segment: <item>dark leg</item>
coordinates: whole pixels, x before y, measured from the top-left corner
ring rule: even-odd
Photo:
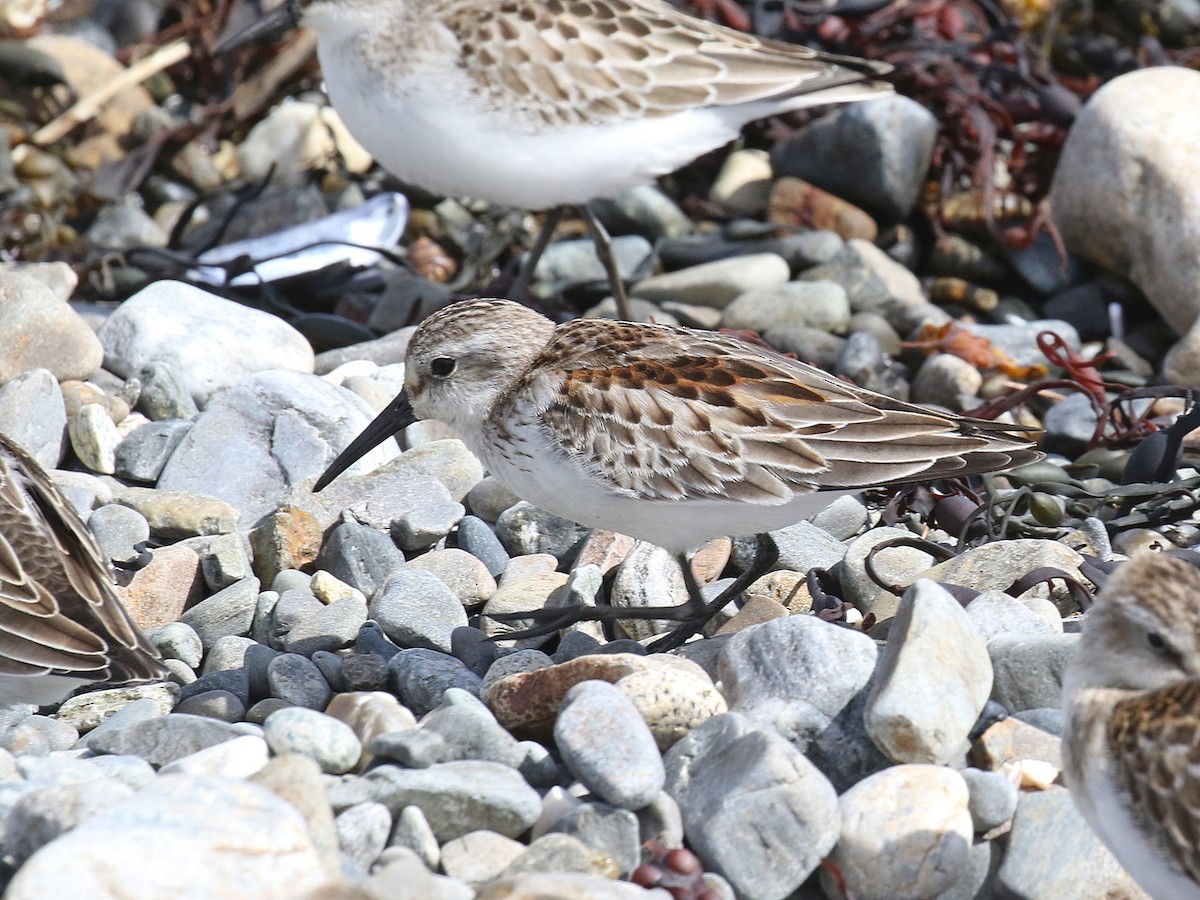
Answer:
[[[611,239],[605,228],[589,205],[583,205],[580,210],[594,242],[597,255],[608,276],[617,311],[617,319],[625,321],[632,321],[628,306],[625,290],[613,252]]]
[[[755,558],[751,566],[717,597],[706,604],[686,557],[681,556],[680,563],[689,595],[689,601],[679,606],[628,608],[606,606],[595,607],[575,606],[566,608],[533,610],[525,612],[497,614],[489,617],[501,622],[532,621],[534,626],[525,630],[494,636],[493,640],[522,639],[547,635],[581,621],[598,621],[620,619],[654,619],[680,621],[680,625],[650,645],[648,649],[654,653],[676,648],[698,632],[724,607],[773,566],[778,559],[778,548],[768,534],[759,534]]]
[[[524,264],[518,277],[509,290],[510,297],[518,302],[522,301],[527,297],[536,267],[547,247],[565,211],[565,207],[558,207],[547,213],[546,219]]]
[[[687,639],[700,632],[714,616],[764,574],[778,561],[779,553],[777,546],[769,534],[763,533],[756,536],[757,544],[754,562],[736,578],[734,582],[708,603],[704,602],[690,565],[684,564],[683,573],[691,598],[685,608],[689,609],[689,614],[680,625],[648,646],[649,652],[665,652],[683,645]]]

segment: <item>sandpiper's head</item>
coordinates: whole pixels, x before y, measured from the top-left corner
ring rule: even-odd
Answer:
[[[452,304],[427,318],[415,332],[406,352],[405,388],[337,458],[314,485],[314,491],[319,491],[366,452],[419,419],[438,419],[449,423],[465,438],[477,434],[498,400],[518,382],[548,342],[556,326],[545,317],[509,300],[479,299]]]
[[[452,304],[426,319],[413,336],[406,353],[405,387],[414,413],[420,419],[436,418],[447,422],[462,430],[477,427],[489,413],[498,399],[522,376],[550,338],[555,326],[545,317],[509,300],[481,299]]]
[[[1200,677],[1200,569],[1187,562],[1159,553],[1145,552],[1122,564],[1105,584],[1084,619],[1081,645],[1072,666],[1072,678],[1082,685],[1140,691],[1157,689],[1188,679]]]

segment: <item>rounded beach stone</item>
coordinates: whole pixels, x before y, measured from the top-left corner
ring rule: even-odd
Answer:
[[[665,776],[663,765],[654,737],[632,701],[617,687],[603,681],[586,681],[567,691],[554,728],[554,737],[565,763],[574,775],[596,795],[617,808],[636,810],[649,804],[663,788]]]
[[[347,772],[358,763],[363,747],[351,727],[338,719],[315,710],[296,706],[279,710],[268,717],[263,726],[265,739],[275,755],[299,753],[314,759],[325,773],[336,774]]]
[[[954,886],[967,871],[969,853],[973,838],[973,826],[968,807],[969,793],[963,777],[950,768],[927,765],[899,765],[868,777],[840,796],[841,833],[832,855],[850,892],[861,900],[900,900],[936,897]]]
[[[16,900],[39,900],[46,897],[111,897],[113,885],[135,885],[144,896],[176,896],[182,885],[197,896],[233,896],[247,893],[263,900],[293,898],[315,889],[328,878],[301,815],[289,804],[262,786],[226,778],[170,775],[160,777],[127,800],[103,810],[33,855],[8,885],[5,895]]]

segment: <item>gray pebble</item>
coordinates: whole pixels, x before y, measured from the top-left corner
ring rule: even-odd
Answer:
[[[995,893],[1016,897],[1052,897],[1056,900],[1091,900],[1098,897],[1140,896],[1141,892],[1089,827],[1064,789],[1044,792],[1021,792],[1012,828],[1005,839],[1005,853],[996,875]]]
[[[53,786],[27,792],[18,798],[6,818],[4,826],[4,845],[15,866],[19,867],[40,848],[102,810],[122,802],[135,794],[133,788],[115,779],[101,777],[91,781]]]
[[[392,828],[392,817],[386,806],[375,801],[355,805],[342,812],[334,819],[339,848],[356,862],[364,871],[368,871],[385,847]]]
[[[203,657],[203,645],[198,635],[192,627],[182,622],[174,622],[159,628],[148,631],[148,635],[163,657],[181,660],[194,669],[199,666]]]
[[[334,692],[339,693],[344,691],[345,687],[342,675],[342,660],[337,654],[324,650],[318,650],[311,655],[311,659]]]
[[[480,518],[468,515],[460,521],[457,533],[457,541],[458,547],[468,552],[481,561],[493,577],[499,577],[508,566],[510,558],[502,543],[490,526]]]
[[[223,690],[211,690],[183,697],[173,712],[202,716],[229,723],[241,721],[245,715],[246,709],[245,703],[231,692]]]
[[[369,620],[361,626],[355,645],[355,653],[376,655],[385,660],[389,660],[402,650],[388,638],[379,623]]]
[[[441,864],[444,871],[449,875],[472,885],[482,885],[495,879],[516,859],[526,850],[526,845],[492,831],[482,830],[469,833],[447,842],[441,851]]]
[[[97,752],[138,756],[156,766],[161,766],[202,749],[242,735],[246,732],[237,726],[203,717],[180,714],[173,714],[134,722],[91,732],[85,739],[86,746]]]
[[[94,510],[88,521],[88,526],[95,536],[103,555],[112,561],[127,563],[138,559],[141,553],[137,546],[147,541],[150,536],[150,527],[144,516],[132,509],[116,504],[106,504]]]
[[[20,374],[0,386],[0,431],[19,444],[46,470],[56,468],[62,460],[67,421],[65,407],[58,381],[46,368],[36,368]]]
[[[394,812],[414,803],[421,808],[439,842],[444,842],[472,831],[487,829],[512,837],[522,834],[537,818],[541,808],[540,796],[511,768],[497,763],[481,761],[452,761],[417,770],[407,770],[391,765],[377,766],[361,778],[371,798],[383,803]]]
[[[489,599],[496,589],[496,581],[483,562],[464,550],[456,548],[448,548],[425,553],[406,564],[406,569],[419,569],[428,571],[435,575],[452,590],[464,607],[469,608],[478,607]]]
[[[812,123],[775,147],[772,156],[774,174],[801,177],[892,222],[906,218],[917,200],[931,161],[938,130],[937,120],[925,106],[903,95],[888,95],[868,103],[847,105]]]
[[[340,774],[348,771],[357,764],[362,751],[361,742],[350,727],[337,719],[315,710],[296,706],[277,711],[267,718],[263,726],[264,736],[274,755],[297,753],[314,759],[325,773]]]
[[[385,689],[388,676],[387,660],[374,654],[355,653],[341,658],[341,676],[345,691],[373,691]]]
[[[253,639],[237,635],[227,635],[216,640],[207,653],[201,673],[208,674],[215,672],[242,669],[245,664],[245,660],[248,649],[257,645]]]
[[[838,802],[841,815],[841,837],[831,856],[840,869],[848,891],[860,897],[936,897],[955,886],[969,871],[969,850],[974,835],[968,809],[968,791],[962,777],[951,768],[929,765],[899,765],[867,777],[842,795]]]
[[[725,308],[722,318],[722,327],[763,332],[776,327],[807,327],[834,334],[844,334],[847,330],[851,314],[845,289],[836,283],[825,281],[799,281],[784,283],[768,289],[750,291],[740,295]]]
[[[210,673],[199,677],[187,684],[180,687],[180,701],[212,691],[219,691],[233,694],[244,706],[250,703],[251,691],[248,673],[241,669],[230,669]]]
[[[1065,670],[1078,645],[1079,635],[1065,634],[1040,636],[999,636],[987,644],[994,671],[992,698],[1014,712],[1022,710],[1058,706]]]
[[[943,586],[926,579],[918,579],[904,594],[891,627],[867,701],[863,722],[875,745],[896,762],[945,764],[967,744],[968,736],[988,698],[992,684],[992,668],[985,643],[961,605]]]
[[[488,522],[495,522],[503,512],[521,500],[497,479],[492,476],[487,476],[474,487],[467,496],[467,504],[474,515]]]
[[[442,705],[425,716],[421,724],[422,730],[438,734],[444,739],[448,753],[446,759],[477,759],[494,761],[516,768],[520,766],[526,755],[515,738],[502,728],[488,709],[476,701],[475,705]]]
[[[736,297],[748,291],[773,287],[789,280],[790,272],[787,262],[775,253],[757,253],[718,260],[667,273],[652,276],[634,284],[630,289],[631,296],[658,303],[673,300],[717,308],[724,308]]]
[[[250,631],[259,594],[259,580],[253,576],[236,583],[215,594],[183,613],[179,620],[189,625],[196,631],[205,647],[210,648],[218,638],[227,635],[247,635]]]
[[[168,357],[158,357],[150,361],[138,371],[136,376],[141,383],[141,387],[136,408],[153,421],[178,420],[190,421],[198,416],[198,409],[175,363]]]
[[[499,656],[499,648],[495,642],[489,640],[486,634],[480,629],[468,626],[454,629],[451,635],[451,651],[454,656],[462,661],[472,672],[482,677]]]
[[[649,804],[662,789],[665,777],[661,758],[653,736],[633,703],[616,687],[606,682],[586,681],[573,687],[565,695],[554,729],[554,737],[564,761],[573,774],[596,795],[617,807],[635,810]]]
[[[402,703],[417,715],[423,715],[437,706],[446,690],[451,687],[459,687],[478,696],[482,680],[467,668],[461,661],[452,656],[432,650],[417,648],[404,650],[394,656],[390,662],[392,684]]]
[[[373,528],[354,522],[342,522],[334,527],[327,537],[317,558],[316,565],[370,597],[391,574],[401,568],[405,562],[403,554],[387,535]]]
[[[546,747],[534,741],[521,741],[519,745],[524,754],[518,769],[527,782],[537,788],[547,788],[570,779]]]
[[[42,848],[20,869],[5,891],[14,900],[79,895],[80,885],[175,885],[198,897],[257,896],[303,896],[326,882],[328,875],[303,821],[290,804],[260,785],[228,778],[179,775],[157,779],[125,801],[105,806],[78,826]],[[84,888],[84,895],[98,896],[97,892]]]
[[[223,589],[254,574],[245,537],[240,532],[216,535],[206,535],[188,539],[182,543],[196,551],[201,558],[201,572],[209,589],[215,592]]]
[[[552,826],[553,830],[575,837],[587,846],[606,855],[616,863],[622,877],[627,877],[640,863],[641,840],[639,834],[639,818],[633,812],[597,802],[585,802],[569,811]]]
[[[684,838],[682,815],[678,804],[670,794],[663,792],[649,805],[636,812],[639,826],[639,846],[650,840],[655,840],[667,847],[673,849],[682,847]]]
[[[510,554],[517,556],[545,553],[553,556],[561,562],[572,558],[578,551],[578,547],[590,532],[588,528],[522,501],[504,512],[496,522],[496,534]]]
[[[271,695],[311,710],[323,710],[332,696],[332,691],[317,666],[309,659],[298,654],[284,653],[270,660],[266,670]]]
[[[711,718],[669,750],[666,758],[673,774],[669,790],[681,807],[688,842],[707,868],[724,874],[741,896],[786,897],[803,883],[838,841],[838,797],[832,785],[792,744],[770,730],[757,730],[744,717],[728,714]]]
[[[394,817],[395,823],[388,841],[389,847],[402,847],[410,849],[422,859],[430,870],[438,869],[440,861],[440,849],[436,838],[424,814],[418,806],[408,804]]]
[[[458,597],[433,573],[420,569],[405,568],[390,576],[380,588],[369,608],[370,617],[379,623],[388,637],[402,647],[420,647],[449,653],[452,647],[452,632],[457,628],[467,626],[467,615]]]
[[[319,651],[332,651],[339,650],[354,643],[368,616],[368,606],[361,598],[347,597],[328,604],[322,604],[309,615],[304,616],[294,622],[281,641],[282,649],[291,652],[309,655]]]
[[[1003,774],[968,767],[959,771],[967,785],[970,794],[968,809],[976,833],[983,833],[1009,822],[1016,811],[1019,798],[1019,791],[1016,784]]]
[[[442,735],[435,732],[414,729],[410,730],[386,732],[373,737],[369,744],[370,753],[376,758],[393,760],[403,767],[412,769],[425,768],[455,758]]]
[[[123,438],[115,449],[114,466],[115,474],[121,478],[148,484],[155,484],[171,455],[183,440],[192,427],[190,422],[180,419],[169,419],[164,421],[150,422],[138,428]]]

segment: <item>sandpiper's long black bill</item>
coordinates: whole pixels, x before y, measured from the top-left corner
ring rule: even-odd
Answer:
[[[417,418],[413,411],[406,391],[401,391],[393,401],[360,433],[332,463],[314,484],[313,492],[319,492],[347,468],[376,446],[415,422]]]
[[[287,0],[251,25],[222,40],[213,51],[215,55],[222,55],[238,48],[260,40],[264,40],[282,33],[297,25],[300,18],[299,4],[294,0]]]

